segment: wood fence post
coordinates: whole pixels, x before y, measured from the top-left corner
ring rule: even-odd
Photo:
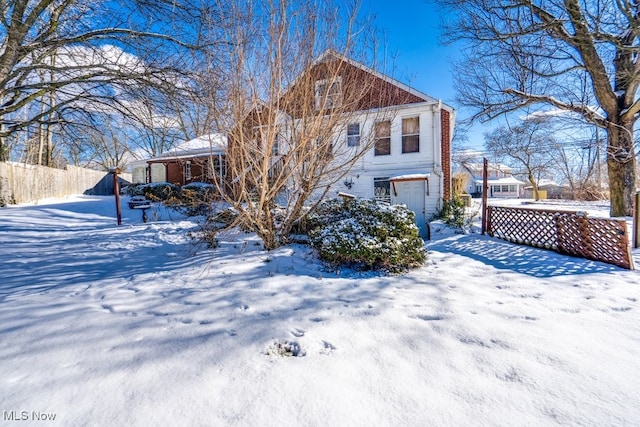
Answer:
[[[112,170],[113,176],[113,181],[114,179],[113,185],[115,198],[116,208],[117,222],[117,226],[122,224],[121,212],[119,183],[118,180],[118,174],[120,173],[120,169],[116,167]]]
[[[640,192],[637,192],[635,196],[634,203],[633,230],[633,247],[636,248],[640,247]]]
[[[483,164],[483,180],[482,203],[482,219],[481,224],[482,228],[481,233],[483,236],[487,231],[489,225],[488,218],[489,209],[488,208],[488,159],[484,157]]]

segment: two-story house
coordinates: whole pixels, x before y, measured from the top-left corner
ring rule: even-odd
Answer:
[[[267,107],[261,104],[248,114],[243,127],[235,130],[245,135],[255,135],[256,145],[268,146],[273,159],[273,168],[292,167],[305,168],[307,163],[295,163],[288,156],[304,157],[304,151],[298,148],[317,140],[317,147],[333,164],[340,165],[342,169],[318,185],[314,192],[325,197],[334,197],[342,193],[362,198],[372,198],[392,203],[405,204],[416,213],[416,222],[423,235],[427,234],[427,222],[451,195],[451,142],[455,119],[455,110],[443,102],[357,62],[328,50],[308,67],[287,89],[278,102],[269,102]],[[230,171],[229,179],[235,182],[255,167],[248,164]],[[241,136],[229,138],[229,156],[241,156],[240,147]]]
[[[488,197],[501,198],[517,198],[523,196],[523,190],[525,183],[513,177],[513,169],[506,165],[499,163],[488,163],[488,175],[487,179],[489,191]],[[465,172],[469,174],[470,178],[468,181],[467,192],[473,196],[478,197],[482,195],[483,187],[483,163],[469,163],[461,165]]]

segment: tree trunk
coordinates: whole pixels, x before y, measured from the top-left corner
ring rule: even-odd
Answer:
[[[636,165],[633,138],[633,123],[626,126],[611,126],[608,130],[608,140],[607,161],[609,180],[609,186],[611,206],[610,213],[612,217],[631,216],[633,208],[633,202],[636,184]]]
[[[530,171],[527,178],[532,186],[534,201],[539,201],[540,197],[539,196],[539,190],[537,184],[533,175]]]

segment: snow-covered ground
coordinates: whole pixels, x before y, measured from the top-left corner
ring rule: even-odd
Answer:
[[[173,213],[158,209],[158,222],[141,223],[141,212],[123,208],[123,226],[116,226],[113,198],[81,197],[48,203],[0,208],[0,397],[1,425],[145,426],[160,425],[272,426],[579,425],[640,425],[640,273],[605,264],[512,244],[476,234],[461,235],[445,234],[427,244],[430,253],[427,266],[400,276],[326,271],[305,246],[293,245],[265,254],[254,236],[242,233],[225,237],[214,252],[191,241],[186,233],[198,225]],[[275,356],[276,342],[295,344],[298,357]],[[636,265],[640,265],[640,253],[634,252]],[[56,417],[50,424],[37,420]]]

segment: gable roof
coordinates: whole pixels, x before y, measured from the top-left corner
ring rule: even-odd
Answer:
[[[332,49],[327,49],[315,60],[313,61],[312,66],[325,62],[336,60],[342,61],[350,65],[368,73],[417,97],[427,102],[441,102],[441,101],[426,94],[416,89],[371,68],[344,55],[340,54]],[[448,106],[447,107],[452,109],[452,107]]]
[[[333,50],[329,49],[324,52],[303,70],[284,91],[279,102],[281,109],[292,117],[302,117],[305,111],[314,110],[311,105],[305,105],[314,101],[315,93],[313,84],[328,78],[340,78],[342,95],[359,94],[348,102],[354,111],[365,111],[373,109],[409,104],[424,103],[437,104],[442,108],[452,113],[456,112],[453,108],[430,96]]]

